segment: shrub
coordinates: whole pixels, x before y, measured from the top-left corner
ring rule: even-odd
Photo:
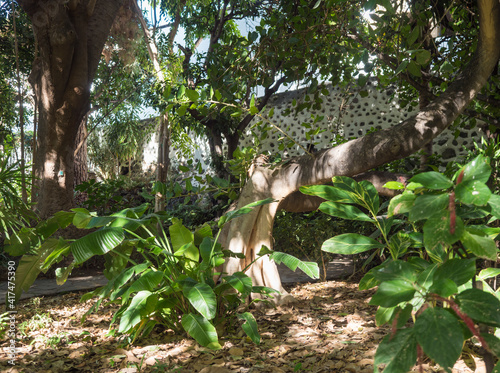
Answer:
[[[496,261],[498,256],[496,241],[500,232],[500,228],[491,227],[488,223],[500,218],[500,196],[491,193],[487,185],[491,172],[488,158],[480,155],[463,167],[452,180],[435,171],[418,174],[411,178],[407,186],[393,181],[386,186],[403,192],[391,200],[386,215],[382,211],[378,194],[369,182],[358,182],[346,177],[333,177],[333,186],[313,186],[300,188],[303,193],[320,196],[326,200],[319,209],[332,216],[349,220],[372,222],[378,233],[370,238],[356,233],[341,234],[323,242],[322,250],[333,253],[350,254],[373,251],[376,255],[387,256],[387,260],[367,273],[359,284],[360,289],[378,288],[369,303],[379,306],[376,315],[377,325],[392,323],[392,333],[381,341],[375,356],[375,369],[385,364],[385,372],[408,372],[423,352],[449,372],[461,353],[464,341],[474,336],[488,352],[500,357],[500,294],[490,287],[486,279],[500,275],[500,269],[490,267],[479,271],[478,264],[481,260]],[[490,328],[477,328],[476,323]],[[407,324],[410,319],[414,324]]]

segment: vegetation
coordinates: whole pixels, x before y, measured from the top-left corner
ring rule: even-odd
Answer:
[[[190,335],[203,346],[219,349],[222,332],[240,324],[250,341],[261,341],[250,306],[277,291],[286,294],[274,262],[282,262],[317,277],[317,264],[300,262],[273,248],[288,247],[325,266],[330,254],[362,254],[368,272],[360,282],[360,289],[377,288],[372,298],[378,324],[391,323],[391,334],[381,341],[374,364],[388,372],[406,371],[425,354],[449,371],[462,350],[464,341],[474,337],[482,346],[488,371],[499,370],[498,333],[498,289],[491,283],[500,273],[490,262],[498,262],[498,154],[500,9],[495,0],[422,1],[352,0],[287,1],[127,2],[120,0],[74,1],[69,2],[21,0],[0,3],[0,70],[0,262],[13,263],[4,253],[23,257],[16,260],[16,296],[30,287],[39,274],[65,259],[66,266],[57,270],[58,282],[64,282],[73,269],[97,255],[104,257],[109,284],[83,298],[99,297],[93,311],[110,301],[115,306],[112,322],[130,343],[148,336],[157,325]],[[382,89],[396,83],[403,106],[419,107],[419,114],[381,133],[376,130],[359,140],[331,139],[337,147],[289,161],[278,154],[256,163],[257,149],[237,147],[242,133],[265,134],[273,119],[248,127],[278,90],[307,85],[311,98],[301,106],[320,111],[322,84],[356,84],[361,88],[374,76]],[[446,176],[436,171],[414,175],[408,184],[386,184],[402,192],[387,203],[382,202],[377,187],[347,177],[383,167],[393,172],[402,160],[429,145],[438,133],[481,125],[492,136],[467,165],[449,165]],[[187,158],[192,158],[194,134],[208,138],[215,176],[193,161],[171,165],[168,156],[171,143]],[[158,156],[156,178],[135,168],[141,161],[142,147],[155,131],[164,158]],[[51,318],[39,309],[20,329],[43,329]],[[307,204],[311,195],[327,199],[320,207],[324,217]],[[304,125],[306,138],[317,131],[318,114]],[[290,138],[283,127],[281,150],[302,140]],[[52,347],[68,341],[62,333],[43,343]],[[87,158],[101,180],[87,180]],[[168,34],[159,30],[157,17],[169,19]],[[9,326],[6,314],[0,315],[0,334]],[[147,24],[139,6],[152,5]],[[301,211],[302,215],[290,215],[280,210],[288,200],[289,211]],[[154,199],[167,201],[152,208],[143,203]],[[209,197],[193,204],[196,195],[210,191]],[[26,152],[32,152],[33,166],[26,168]],[[309,186],[327,182],[333,177],[333,186]],[[368,238],[366,226],[376,228]],[[154,110],[149,119],[144,109]],[[225,274],[219,283],[213,277]],[[244,32],[241,23],[251,24]]]
[[[373,185],[344,177],[333,177],[333,186],[313,186],[300,188],[303,193],[319,196],[327,200],[320,205],[320,210],[329,215],[350,220],[371,222],[376,227],[376,234],[369,237],[356,233],[345,233],[331,238],[323,243],[322,250],[339,254],[355,254],[368,251],[385,259],[382,264],[370,270],[359,283],[360,290],[379,286],[369,303],[379,306],[376,316],[377,325],[392,323],[392,332],[381,343],[375,356],[374,369],[383,364],[386,372],[407,372],[424,353],[449,372],[461,354],[464,340],[474,337],[480,342],[486,354],[500,357],[500,322],[498,311],[500,307],[500,293],[490,286],[486,280],[500,275],[500,269],[488,267],[487,263],[498,259],[497,241],[500,235],[500,229],[488,225],[500,217],[500,196],[491,192],[487,185],[491,175],[490,160],[480,154],[457,172],[452,180],[435,171],[420,173],[411,178],[408,185],[393,181],[388,187],[404,191],[391,200],[385,214],[381,207],[378,194]],[[479,328],[475,324],[482,324],[487,327]],[[494,369],[500,369],[499,362]],[[413,324],[407,325],[409,318]],[[492,372],[493,366],[487,366]]]

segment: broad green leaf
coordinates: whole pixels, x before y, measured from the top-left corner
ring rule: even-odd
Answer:
[[[482,336],[485,340],[487,342],[488,346],[495,356],[499,357],[500,355],[500,339],[493,335],[484,333]]]
[[[361,290],[365,290],[370,289],[378,285],[379,285],[380,281],[379,281],[373,276],[374,268],[366,273],[360,281],[358,286],[360,291]]]
[[[480,280],[484,280],[495,277],[500,275],[500,268],[488,268],[481,270],[477,277]]]
[[[456,283],[452,280],[450,279],[443,279],[439,281],[434,281],[432,285],[429,289],[429,292],[434,293],[446,298],[449,297],[458,292],[458,287]]]
[[[242,324],[242,328],[250,339],[256,344],[260,344],[260,336],[258,332],[258,328],[257,323],[254,317],[251,313],[247,312],[246,312],[242,314],[237,314],[238,319],[246,321]]]
[[[489,201],[488,199],[488,204],[491,208],[491,215],[493,215],[495,217],[500,219],[500,196],[496,194],[492,194],[490,197]]]
[[[199,251],[194,244],[194,243],[191,242],[184,245],[179,248],[174,254],[177,257],[183,257],[188,259],[194,262],[198,262],[199,260]]]
[[[458,216],[456,216],[455,225],[455,230],[453,234],[450,231],[450,214],[448,210],[444,210],[439,215],[435,215],[427,220],[423,226],[424,240],[424,244],[427,250],[434,250],[439,244],[446,248],[458,241],[464,231],[464,225],[462,219]]]
[[[451,280],[458,286],[462,285],[466,283],[475,275],[476,270],[475,259],[450,259],[441,265],[437,268],[434,274],[434,282],[438,283],[442,282],[447,279]]]
[[[189,89],[186,89],[185,92],[185,94],[189,100],[193,102],[197,102],[199,98],[199,94],[197,91]]]
[[[120,244],[125,238],[123,228],[104,227],[81,238],[71,243],[70,249],[75,259],[76,264],[81,264],[95,255],[102,255],[112,250]]]
[[[218,339],[217,332],[215,328],[207,319],[200,315],[199,315],[189,313],[182,316],[181,323],[185,331],[201,345],[209,348],[215,350],[221,349]]]
[[[378,367],[382,364],[385,364],[384,373],[398,373],[410,371],[417,359],[417,344],[413,328],[398,330],[394,336],[388,334],[381,342],[376,352],[374,360],[374,371],[378,371]]]
[[[397,323],[396,327],[399,328],[404,326],[408,321],[411,316],[412,307],[411,304],[407,304],[403,310],[401,307],[390,307],[392,308],[378,307],[375,318],[377,326],[381,326],[386,324],[397,318]]]
[[[413,208],[410,211],[408,217],[410,221],[417,221],[430,218],[435,215],[441,212],[447,208],[449,203],[449,198],[448,194],[440,194],[436,195],[428,194],[418,196],[415,200]]]
[[[395,215],[402,214],[410,211],[414,204],[415,200],[417,196],[409,191],[404,193],[396,196],[392,198],[389,204],[388,211],[388,217]]]
[[[456,296],[456,300],[463,312],[476,321],[499,328],[500,326],[500,300],[492,294],[475,288],[471,288],[462,292]]]
[[[217,300],[215,295],[212,289],[208,284],[198,283],[191,287],[184,287],[183,292],[184,295],[195,309],[208,320],[212,320],[216,314],[217,304]]]
[[[475,159],[468,163],[464,168],[464,173],[463,177],[462,182],[473,181],[479,181],[485,183],[488,181],[491,174],[491,167],[489,164],[489,159],[482,155],[478,155]]]
[[[473,204],[479,206],[483,206],[487,204],[490,197],[492,193],[486,184],[481,181],[475,180],[466,180],[468,181],[463,181],[455,187],[455,193],[456,199],[465,204]]]
[[[328,201],[343,203],[354,203],[349,194],[343,190],[329,185],[313,185],[311,186],[306,186],[300,187],[300,192],[307,195],[316,196],[324,199]]]
[[[104,255],[105,259],[105,268],[103,273],[108,280],[112,279],[119,275],[125,268],[129,261],[129,258],[135,246],[129,241],[124,241],[121,245],[117,246],[114,250],[109,252]]]
[[[475,256],[486,259],[492,260],[496,260],[498,254],[498,250],[494,240],[489,237],[481,236],[469,233],[466,229],[461,237],[461,241],[466,248],[472,252]]]
[[[349,197],[354,203],[359,204],[365,207],[365,202],[362,197],[363,195],[363,190],[360,186],[357,181],[349,177],[343,176],[336,176],[332,178],[333,186],[342,190],[348,193]]]
[[[282,263],[294,272],[298,268],[304,272],[305,274],[314,279],[319,279],[319,268],[317,263],[313,262],[305,262],[289,254],[284,253],[275,251],[271,251],[270,258],[278,264]]]
[[[378,305],[387,308],[396,306],[402,302],[411,300],[413,298],[415,291],[413,284],[407,281],[401,280],[395,280],[391,281],[385,281],[380,284],[376,292],[370,301],[370,304]]]
[[[403,281],[412,282],[416,281],[418,275],[420,271],[419,267],[417,267],[405,261],[399,260],[395,260],[386,262],[379,266],[373,269],[372,274],[379,282],[399,280]]]
[[[319,210],[322,212],[332,216],[344,219],[360,221],[367,221],[371,222],[374,220],[371,218],[356,207],[348,204],[344,204],[328,201],[320,204]]]
[[[374,248],[383,248],[384,245],[375,240],[365,236],[359,234],[351,233],[346,233],[331,238],[324,242],[322,246],[321,250],[333,253],[350,255],[364,252],[370,250]]]
[[[416,339],[426,355],[432,359],[448,372],[451,373],[451,369],[460,356],[462,349],[464,337],[463,332],[458,319],[449,312],[442,308],[430,307],[423,311],[417,319],[414,326]]]
[[[76,208],[71,210],[75,213],[73,219],[73,225],[78,228],[83,229],[87,227],[87,225],[93,217],[88,210],[87,210],[83,208]]]
[[[137,293],[131,301],[129,306],[121,316],[120,318],[119,333],[125,333],[138,324],[142,319],[147,317],[155,311],[155,307],[157,303],[158,299],[158,295],[145,290]]]
[[[232,275],[223,277],[223,280],[230,284],[233,288],[242,294],[248,294],[251,292],[252,288],[252,281],[250,277],[241,272],[237,272],[233,274]]]
[[[171,239],[172,247],[175,252],[180,249],[184,245],[194,242],[194,236],[192,232],[184,226],[182,224],[178,219],[172,219],[173,223],[169,228],[170,235]]]
[[[212,230],[210,226],[206,223],[200,227],[195,230],[194,235],[194,242],[196,246],[200,245],[205,238],[209,237],[213,237]]]
[[[29,289],[35,281],[41,271],[42,265],[48,256],[61,245],[60,240],[49,238],[39,247],[33,255],[23,255],[16,269],[15,294],[15,301],[18,301],[23,291],[28,291]]]
[[[454,185],[453,184],[452,181],[442,174],[434,171],[422,173],[416,175],[412,177],[409,181],[419,183],[425,188],[434,190],[447,189]]]

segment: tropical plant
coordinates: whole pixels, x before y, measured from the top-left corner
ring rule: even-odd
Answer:
[[[377,325],[392,323],[392,331],[381,343],[375,355],[375,370],[385,364],[385,372],[407,372],[424,353],[449,372],[461,353],[465,340],[474,337],[488,353],[500,357],[500,292],[490,287],[486,279],[500,275],[500,268],[480,268],[485,260],[497,261],[498,253],[496,243],[500,230],[487,224],[500,217],[500,196],[492,193],[486,184],[491,174],[490,160],[480,154],[457,172],[452,180],[435,171],[418,174],[411,178],[408,185],[397,182],[387,183],[387,187],[399,189],[403,192],[390,200],[386,214],[382,214],[378,193],[370,182],[358,182],[346,177],[333,177],[333,186],[312,186],[300,188],[303,193],[319,196],[327,200],[320,207],[321,211],[333,216],[351,220],[372,222],[378,230],[370,237],[354,233],[341,234],[323,242],[322,250],[333,253],[352,254],[370,251],[387,259],[380,265],[370,270],[359,283],[360,290],[379,286],[369,303],[379,306],[376,315]],[[500,362],[494,369],[500,369]],[[413,324],[407,324],[410,318]]]
[[[144,214],[150,208],[147,204],[135,208],[129,208],[108,216],[97,216],[82,208],[74,209],[70,212],[60,212],[34,229],[24,229],[20,234],[21,239],[11,244],[8,251],[12,254],[31,251],[30,255],[25,255],[21,258],[16,274],[16,299],[31,286],[39,272],[47,269],[71,253],[75,259],[69,267],[56,270],[58,282],[63,283],[74,266],[81,264],[95,255],[104,255],[106,259],[105,275],[109,280],[107,285],[84,296],[83,301],[97,295],[98,300],[90,312],[96,310],[102,302],[107,300],[121,304],[111,323],[118,323],[118,332],[128,334],[130,342],[149,333],[155,325],[160,324],[177,331],[185,331],[200,344],[215,349],[220,348],[217,329],[224,330],[233,326],[237,320],[243,320],[242,328],[253,342],[259,343],[260,339],[255,318],[248,311],[250,294],[259,294],[262,298],[251,302],[266,301],[265,297],[278,292],[267,287],[253,285],[251,280],[243,271],[224,275],[219,282],[215,279],[223,274],[216,269],[224,263],[227,257],[242,257],[223,249],[217,241],[220,232],[214,237],[207,223],[193,233],[177,219],[173,218],[167,234],[161,225],[167,214]],[[263,246],[259,256],[267,255],[278,263],[283,263],[293,270],[299,268],[315,279],[319,277],[319,270],[316,263],[303,262],[287,254],[273,251]],[[77,240],[56,239],[52,237],[57,230],[71,224],[82,229],[93,229],[94,231]],[[263,200],[227,213],[218,220],[219,229],[228,222],[251,211],[253,207],[268,204],[272,200]],[[140,254],[141,262],[133,260],[131,256],[134,249]]]

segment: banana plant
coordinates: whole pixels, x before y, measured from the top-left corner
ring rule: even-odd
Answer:
[[[147,214],[148,205],[123,210],[108,216],[99,216],[81,208],[66,212],[60,212],[34,229],[25,229],[19,234],[20,239],[10,244],[10,253],[24,253],[16,272],[16,299],[31,286],[40,272],[45,271],[71,253],[74,260],[68,267],[56,269],[57,282],[63,284],[73,267],[82,263],[96,255],[103,255],[106,259],[104,275],[110,280],[105,286],[83,296],[82,301],[97,297],[96,302],[89,312],[95,312],[103,301],[115,302],[120,305],[111,322],[118,324],[117,332],[128,335],[131,343],[137,338],[147,336],[157,324],[178,331],[185,331],[201,345],[214,349],[220,349],[218,330],[230,328],[238,323],[253,342],[260,343],[256,320],[248,310],[250,305],[247,301],[252,293],[262,294],[264,300],[278,291],[267,287],[253,285],[251,279],[243,271],[223,276],[220,282],[213,280],[222,274],[217,270],[229,256],[242,256],[223,249],[218,242],[218,237],[224,224],[249,212],[255,207],[272,201],[268,199],[249,204],[240,209],[229,212],[220,219],[218,232],[215,236],[207,223],[192,233],[180,220],[173,217],[167,233],[162,224],[169,217],[164,213]],[[290,255],[263,248],[259,256],[268,255],[278,263],[282,262],[293,270],[300,268],[314,278],[319,278],[319,269],[316,263],[303,262]],[[56,231],[71,224],[78,228],[93,230],[88,235],[75,240],[54,238]],[[131,254],[136,249],[142,260],[133,260]],[[255,298],[252,302],[263,301]]]

